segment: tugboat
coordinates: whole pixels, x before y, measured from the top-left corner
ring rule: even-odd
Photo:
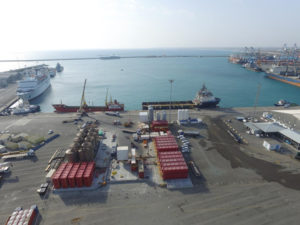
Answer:
[[[64,69],[63,65],[62,67],[60,63],[57,63],[56,68],[57,73],[58,72],[62,72]]]
[[[206,88],[205,84],[204,83],[201,89],[196,95],[195,99],[193,100],[193,104],[194,102],[196,108],[217,107],[216,106],[220,101],[222,99],[214,97],[212,93]]]
[[[105,106],[88,106],[85,100],[84,93],[85,93],[86,79],[85,80],[82,95],[81,102],[80,106],[70,106],[60,103],[62,104],[55,104],[51,105],[55,108],[55,112],[61,113],[74,112],[86,112],[113,111],[124,111],[124,104],[120,104],[117,100],[112,101],[112,98],[108,103],[107,98],[107,93],[106,96],[106,102]]]
[[[154,110],[177,109],[190,109],[199,108],[216,107],[222,99],[214,97],[212,93],[211,92],[207,90],[206,86],[203,84],[202,88],[198,91],[194,100],[190,101],[174,101],[170,102],[170,101],[150,102],[143,102],[142,105],[142,109],[147,111],[149,106],[152,106]]]
[[[289,104],[289,102],[286,102],[288,101],[281,99],[283,100],[280,100],[276,103],[273,105],[278,106],[286,106],[284,105]]]

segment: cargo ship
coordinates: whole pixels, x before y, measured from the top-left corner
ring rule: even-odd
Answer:
[[[85,88],[86,84],[86,80],[85,79],[84,86],[80,106],[70,106],[60,103],[62,104],[53,104],[52,106],[55,108],[55,112],[60,113],[79,112],[88,112],[115,111],[124,111],[124,104],[119,103],[117,100],[112,101],[112,98],[108,103],[107,98],[107,93],[106,96],[105,106],[91,106],[87,105],[87,104],[84,97]]]
[[[274,66],[276,67],[272,67],[269,71],[266,72],[266,76],[271,79],[277,80],[282,82],[290,84],[296,86],[300,87],[300,76],[297,72],[296,70],[292,70],[292,71],[287,68],[288,69],[283,70],[283,68],[278,66]]]
[[[207,89],[205,85],[203,85],[203,87],[198,91],[194,100],[186,101],[171,101],[147,102],[143,102],[142,104],[142,108],[143,110],[147,110],[150,105],[155,110],[176,109],[186,109],[203,108],[216,107],[219,103],[221,99],[219,98],[214,97],[212,93]]]

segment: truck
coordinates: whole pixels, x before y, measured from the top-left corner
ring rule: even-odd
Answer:
[[[12,163],[10,162],[3,162],[5,163],[0,163],[0,174],[9,173],[10,171],[10,167],[12,167]]]
[[[200,171],[199,170],[194,162],[195,161],[189,161],[189,165],[193,173],[196,177],[200,177],[201,175]]]
[[[104,113],[109,116],[113,116],[120,117],[120,116],[119,112],[112,112],[108,111]]]
[[[26,158],[30,158],[35,156],[35,152],[33,150],[29,150],[29,151],[22,153],[17,154],[13,154],[2,156],[2,158],[5,162],[5,160],[18,159]]]

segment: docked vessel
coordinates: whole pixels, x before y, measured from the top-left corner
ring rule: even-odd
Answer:
[[[21,98],[25,100],[31,100],[39,96],[45,92],[50,85],[50,78],[48,68],[39,68],[41,69],[31,70],[27,71],[27,75],[25,79],[18,82],[17,95]]]
[[[56,76],[56,68],[49,68],[49,74],[51,78],[52,76],[52,78]]]
[[[63,65],[62,67],[60,63],[57,63],[56,68],[57,73],[58,72],[62,72],[64,69]]]
[[[84,95],[85,90],[86,80],[85,81],[80,106],[70,106],[60,103],[62,104],[55,104],[51,105],[55,108],[55,112],[61,113],[76,112],[87,112],[112,111],[124,111],[124,104],[119,103],[117,100],[112,101],[111,99],[108,103],[107,99],[107,95],[106,94],[106,99],[105,106],[88,106],[85,100]]]
[[[221,99],[219,98],[214,97],[212,93],[207,89],[205,85],[204,84],[200,91],[198,91],[194,100],[190,101],[175,101],[169,102],[171,101],[149,102],[143,102],[142,105],[142,109],[144,110],[148,110],[148,107],[151,106],[156,110],[165,109],[186,109],[201,108],[216,107],[219,103]]]
[[[11,110],[11,114],[14,115],[21,115],[31,113],[39,112],[40,110],[40,106],[36,105],[27,105],[29,106],[24,106],[15,108]]]
[[[294,69],[292,70],[290,69],[286,66],[273,66],[270,70],[266,72],[266,76],[271,79],[273,79],[286,83],[300,87],[300,77],[296,70]]]

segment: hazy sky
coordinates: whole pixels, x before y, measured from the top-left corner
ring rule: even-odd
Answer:
[[[172,47],[235,47],[252,46],[256,47],[271,46],[281,46],[285,43],[292,45],[296,43],[300,44],[300,1],[294,0],[0,0],[0,51],[47,50],[68,49],[103,48],[149,48]]]

